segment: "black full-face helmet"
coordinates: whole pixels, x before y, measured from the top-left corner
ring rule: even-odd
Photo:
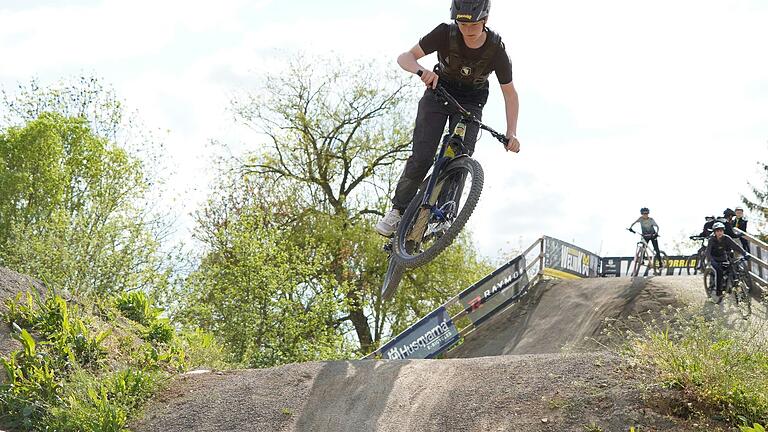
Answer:
[[[723,215],[726,217],[735,216],[735,212],[732,209],[728,208],[724,210]]]
[[[451,15],[452,20],[463,22],[477,22],[485,19],[488,17],[490,6],[490,0],[452,0]]]

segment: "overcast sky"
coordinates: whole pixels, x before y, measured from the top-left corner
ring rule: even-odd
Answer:
[[[603,0],[495,1],[489,26],[501,34],[511,58],[521,105],[518,133],[523,148],[517,156],[506,152],[488,135],[478,143],[475,155],[486,172],[486,188],[470,225],[482,253],[494,258],[501,251],[528,245],[543,233],[573,242],[603,255],[632,255],[635,238],[623,229],[637,218],[640,206],[648,206],[662,230],[661,247],[671,252],[671,241],[700,230],[704,216],[738,205],[749,181],[760,181],[755,162],[768,156],[768,1],[650,0],[641,3]],[[449,0],[332,1],[300,0],[271,1],[91,0],[62,1],[0,0],[0,85],[7,90],[36,76],[45,84],[83,73],[101,76],[153,128],[167,130],[168,159],[177,170],[170,183],[189,206],[176,209],[181,216],[195,209],[195,202],[204,196],[210,175],[211,139],[257,146],[256,137],[235,125],[226,110],[233,95],[252,88],[258,74],[281,67],[277,52],[335,53],[346,58],[371,58],[391,63],[439,23],[448,20]],[[505,130],[503,100],[494,77],[483,120],[501,131]],[[189,229],[189,219],[182,217],[179,228],[182,238]],[[421,62],[430,68],[435,61],[432,55]]]

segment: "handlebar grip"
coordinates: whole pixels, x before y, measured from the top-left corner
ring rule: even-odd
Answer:
[[[416,73],[420,78],[423,74],[423,70],[419,69]]]

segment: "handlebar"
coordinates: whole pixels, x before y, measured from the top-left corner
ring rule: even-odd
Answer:
[[[451,105],[464,117],[470,121],[477,124],[479,128],[489,132],[490,134],[506,147],[509,142],[509,138],[484,124],[471,113],[467,110],[439,83],[438,83],[434,89],[430,88],[439,98],[444,100],[447,104]],[[422,76],[424,71],[418,70],[416,75]]]
[[[646,235],[641,233],[637,233],[637,232],[630,228],[626,228],[626,230],[634,234],[637,234],[644,238],[646,237]],[[660,237],[660,235],[656,233],[657,234],[654,234],[648,239],[652,238],[656,238]]]

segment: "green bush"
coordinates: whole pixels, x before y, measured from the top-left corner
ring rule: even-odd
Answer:
[[[23,431],[51,430],[56,431],[124,431],[126,422],[172,372],[186,369],[185,354],[175,335],[174,329],[167,320],[157,319],[158,312],[149,304],[145,307],[141,296],[132,296],[126,304],[143,306],[131,310],[151,311],[141,316],[152,319],[147,327],[138,323],[100,332],[95,319],[70,306],[61,297],[51,293],[45,301],[30,296],[24,301],[19,297],[7,303],[8,311],[3,318],[15,329],[13,335],[22,344],[22,349],[12,353],[7,360],[2,360],[6,377],[4,384],[0,385],[0,427]],[[108,346],[115,348],[112,353]]]
[[[143,334],[144,340],[155,343],[168,344],[172,342],[175,336],[175,330],[171,324],[166,320],[158,320],[152,323],[151,323]]]
[[[674,328],[663,328],[654,324],[647,325],[644,332],[635,335],[632,339],[627,353],[631,361],[648,368],[657,383],[668,387],[681,389],[692,405],[722,415],[736,425],[768,422],[768,340],[765,336],[765,329],[746,323],[735,328],[730,327],[724,320],[706,320],[700,317],[681,317]]]
[[[115,301],[116,306],[125,317],[133,321],[141,324],[145,326],[150,326],[157,318],[160,311],[152,306],[150,298],[145,292],[137,292],[123,293],[118,295]]]

